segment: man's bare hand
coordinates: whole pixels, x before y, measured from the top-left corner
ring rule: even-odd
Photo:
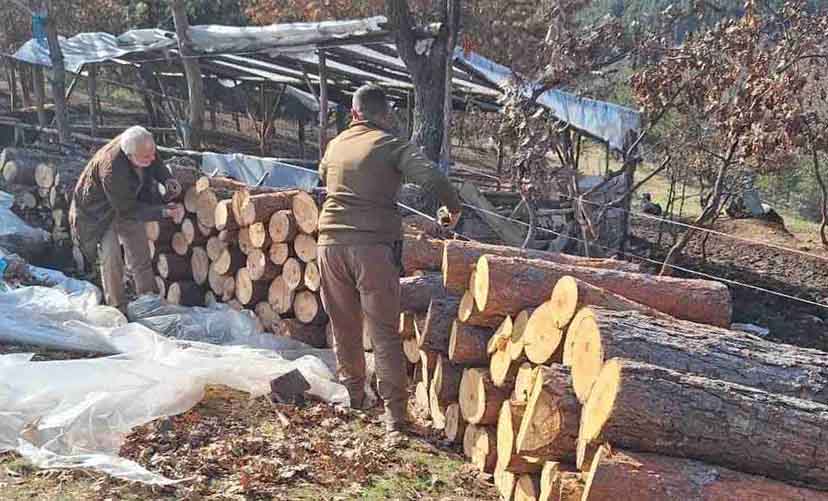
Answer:
[[[441,225],[445,228],[449,230],[453,230],[457,225],[462,214],[462,211],[452,212],[445,206],[443,206],[438,209],[437,214],[437,218]]]
[[[173,178],[170,178],[165,181],[164,185],[165,189],[164,200],[169,201],[173,200],[177,198],[181,195],[182,191],[182,187],[178,180]]]
[[[178,203],[171,203],[166,206],[164,210],[164,216],[175,221],[180,221],[184,219],[185,213],[185,209],[183,205]]]

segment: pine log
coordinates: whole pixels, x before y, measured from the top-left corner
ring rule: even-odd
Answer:
[[[440,261],[443,249],[443,241],[424,238],[412,238],[406,237],[403,242],[402,261],[404,271],[408,274],[416,270],[435,271],[440,271]]]
[[[274,264],[278,266],[283,266],[287,260],[290,256],[290,246],[285,243],[273,243],[270,247],[268,253],[270,261]]]
[[[223,282],[222,297],[222,301],[227,302],[234,300],[242,306],[241,302],[236,299],[236,280],[235,276],[227,276]]]
[[[246,264],[246,256],[237,248],[233,247],[229,247],[224,249],[218,259],[212,264],[215,266],[216,272],[222,275],[232,274]]]
[[[828,493],[789,485],[760,476],[756,476],[693,460],[613,449],[602,446],[596,454],[589,470],[583,495],[583,501],[616,501],[633,498],[637,501],[710,500],[752,501],[757,500],[778,500],[823,501],[828,500]]]
[[[211,290],[209,290],[205,292],[204,297],[204,305],[207,307],[211,307],[217,304],[218,302],[218,298],[217,300],[215,293]]]
[[[167,282],[164,278],[160,276],[155,276],[155,284],[158,295],[162,298],[167,298],[167,292],[168,286]]]
[[[270,237],[273,242],[289,242],[294,240],[299,230],[294,217],[292,211],[288,210],[280,210],[271,215],[268,225],[268,232]]]
[[[227,229],[219,231],[218,236],[219,240],[224,243],[228,244],[237,245],[239,240],[239,230],[228,230]]]
[[[270,243],[270,239],[265,224],[261,222],[256,222],[248,227],[248,233],[250,241],[252,247],[259,249],[268,247]]]
[[[428,383],[422,380],[416,383],[414,395],[416,406],[428,417],[430,418],[430,404],[428,390]]]
[[[493,383],[487,369],[475,368],[468,368],[464,371],[461,381],[459,393],[459,401],[463,417],[470,423],[479,424],[492,424],[496,423],[499,411],[503,401],[509,397],[510,389],[498,388]]]
[[[513,322],[511,317],[507,316],[496,329],[493,335],[489,340],[487,344],[487,354],[492,355],[498,350],[503,351],[507,349],[513,327]]]
[[[41,161],[33,156],[16,156],[11,160],[7,159],[3,167],[2,173],[6,186],[15,184],[19,185],[36,186],[35,177],[35,169]]]
[[[317,322],[324,318],[323,311],[318,295],[310,291],[305,290],[297,293],[294,299],[293,309],[295,317],[302,323],[308,324]]]
[[[678,372],[639,362],[621,359],[612,359],[606,363],[583,409],[578,446],[577,464],[580,469],[585,463],[584,447],[607,441],[618,447],[701,460],[738,470],[789,482],[807,484],[816,489],[828,490],[828,441],[824,440],[824,431],[828,425],[828,406],[816,402],[772,394],[750,387]]]
[[[577,443],[581,409],[571,387],[571,377],[568,369],[558,364],[554,364],[548,367],[537,367],[533,372],[533,380],[526,407],[515,442],[518,453],[549,460],[574,462]]]
[[[478,430],[479,426],[470,423],[466,423],[465,429],[462,440],[463,454],[466,458],[471,459],[473,452],[474,448],[474,444]]]
[[[211,263],[208,275],[208,283],[210,288],[215,294],[219,295],[223,294],[224,288],[224,283],[227,278],[227,276],[218,272],[216,268],[215,262]]]
[[[428,385],[433,377],[434,370],[435,370],[437,361],[441,354],[437,352],[422,350],[419,350],[420,360],[419,359],[420,365],[422,381],[427,384],[426,389]]]
[[[458,310],[458,319],[463,322],[469,325],[474,325],[484,327],[497,328],[503,321],[505,317],[497,315],[487,315],[480,312],[475,303],[473,290],[466,290],[462,296]]]
[[[429,409],[429,414],[431,418],[431,427],[437,430],[444,430],[446,424],[445,411],[445,406],[439,402],[438,396],[432,380],[428,385]]]
[[[226,176],[200,176],[196,183],[196,188],[199,193],[209,188],[231,191],[247,190],[252,194],[256,194],[267,193],[277,191],[281,191],[277,188],[262,186],[251,186]]]
[[[419,312],[427,311],[430,301],[434,298],[440,299],[446,297],[442,284],[442,279],[439,273],[427,273],[422,275],[400,278],[400,311]]]
[[[150,221],[145,223],[145,228],[147,237],[150,241],[171,243],[172,237],[177,230],[176,225],[170,220],[166,219],[161,221]]]
[[[309,235],[314,233],[318,230],[319,208],[313,196],[304,191],[300,191],[291,198],[291,208],[298,226],[302,232]]]
[[[246,255],[254,248],[250,239],[249,226],[239,228],[238,237],[238,245],[241,252]]]
[[[236,220],[242,227],[249,226],[256,222],[260,222],[269,221],[270,217],[277,211],[291,208],[291,199],[300,192],[297,190],[289,190],[280,192],[268,193],[264,193],[252,196],[248,188],[234,192],[231,204],[232,210]]]
[[[231,207],[232,199],[223,199],[225,200],[220,200],[216,206],[214,216],[215,228],[219,231],[237,231],[240,227],[233,214]]]
[[[317,240],[312,236],[307,234],[301,233],[296,236],[293,242],[293,247],[296,255],[302,262],[307,263],[314,262],[317,258]]]
[[[177,231],[179,232],[174,233],[171,242],[171,246],[176,255],[183,256],[188,256],[190,249],[190,245],[187,241],[187,239],[183,232]]]
[[[513,392],[510,400],[522,402],[527,401],[531,392],[535,374],[533,365],[527,362],[523,362],[519,367],[516,374]]]
[[[260,249],[254,249],[247,255],[246,265],[251,279],[255,281],[266,281],[268,286],[273,279],[280,274],[281,268],[275,265],[270,261],[268,256]]]
[[[160,254],[158,257],[157,268],[159,275],[168,281],[180,281],[189,279],[193,276],[189,260],[181,256],[172,254]]]
[[[311,291],[316,292],[320,291],[321,287],[321,277],[318,266],[316,262],[310,262],[305,265],[303,280],[304,286]]]
[[[545,301],[534,310],[527,323],[523,335],[523,349],[528,360],[535,364],[543,364],[549,362],[560,363],[563,358],[564,341],[565,331],[556,323],[555,305],[550,301]]]
[[[190,306],[204,306],[204,292],[195,282],[189,281],[178,281],[170,284],[168,288],[167,297],[168,302],[175,305]]]
[[[497,490],[500,495],[500,499],[506,501],[511,501],[513,498],[515,486],[518,477],[513,473],[501,468],[498,463],[495,468],[493,475],[493,482]]]
[[[452,334],[452,326],[457,316],[457,309],[459,301],[455,298],[447,298],[441,299],[437,298],[431,300],[426,314],[425,325],[422,335],[418,337],[418,341],[420,348],[436,352],[447,353],[449,346],[449,340]]]
[[[452,363],[442,354],[437,357],[431,381],[436,393],[436,397],[441,406],[445,407],[454,402],[458,402],[459,394],[460,382],[462,378],[463,368]]]
[[[450,360],[458,365],[475,366],[487,366],[489,361],[487,351],[487,343],[494,333],[492,329],[467,325],[455,320],[452,324],[450,335],[448,350],[448,355]]]
[[[443,275],[445,288],[452,294],[462,294],[469,282],[470,274],[480,258],[485,254],[506,257],[514,257],[527,258],[575,266],[633,272],[640,271],[638,266],[628,262],[609,259],[593,259],[552,252],[542,251],[456,240],[448,240],[442,252],[440,262]]]
[[[232,196],[232,192],[224,190],[214,189],[210,188],[199,193],[196,202],[196,216],[198,221],[203,225],[212,228],[216,227],[215,217],[217,207],[220,201],[228,199]]]
[[[210,268],[210,261],[206,251],[203,247],[194,247],[192,250],[192,254],[190,260],[192,270],[193,280],[198,285],[204,285],[207,281]]]
[[[486,314],[514,314],[522,309],[540,304],[548,300],[557,281],[567,274],[680,319],[721,326],[729,326],[731,316],[731,300],[729,290],[724,284],[715,281],[683,279],[584,267],[579,268],[545,261],[483,255],[478,262],[475,297],[478,308]]]
[[[523,358],[525,341],[524,335],[529,321],[535,310],[534,308],[529,308],[522,311],[514,317],[512,331],[506,349],[512,361],[517,361]]]
[[[671,369],[700,375],[757,388],[776,394],[812,400],[828,405],[828,354],[821,351],[774,343],[745,333],[682,321],[655,319],[637,312],[621,312],[600,308],[583,308],[570,325],[568,336],[573,339],[565,348],[573,353],[566,357],[572,368],[573,385],[578,398],[584,401],[605,361],[614,357],[622,357],[658,365]]]
[[[519,367],[518,363],[512,360],[508,350],[508,343],[506,349],[497,350],[489,357],[489,368],[492,379],[495,385],[499,387],[509,386],[513,384]]]
[[[227,243],[221,241],[220,237],[218,235],[214,235],[209,238],[206,244],[205,249],[209,258],[211,262],[217,260],[220,256],[223,251],[228,247]]]
[[[270,285],[268,291],[268,301],[273,307],[276,312],[281,315],[285,315],[292,310],[294,298],[294,291],[288,287],[282,276],[280,275],[273,280]]]
[[[236,297],[242,305],[249,305],[257,303],[267,298],[269,283],[257,282],[252,279],[248,270],[245,266],[238,270],[235,277],[236,287]]]
[[[285,318],[276,320],[273,325],[273,330],[274,334],[292,338],[307,344],[316,348],[324,348],[326,345],[326,324],[322,323],[308,324],[303,323],[296,319]]]
[[[190,218],[185,218],[181,225],[181,233],[183,234],[188,245],[193,246],[201,246],[205,244],[208,238],[207,236],[203,235],[201,231],[197,229],[197,224]]]
[[[198,211],[198,196],[199,194],[194,185],[192,187],[185,189],[184,193],[183,204],[187,213],[194,214]]]
[[[560,463],[555,461],[548,461],[543,464],[539,480],[540,490],[538,497],[538,501],[556,501],[561,499],[560,492],[561,487],[560,482],[561,478]]]
[[[459,404],[455,402],[448,405],[445,411],[445,422],[446,420],[444,431],[446,438],[450,443],[457,443],[461,441],[464,435],[466,423],[462,418]]]
[[[526,402],[510,402],[507,398],[501,406],[497,423],[497,468],[520,474],[531,473],[539,473],[542,467],[542,462],[536,458],[529,458],[518,454],[515,448],[515,439],[526,408]]]
[[[265,327],[265,330],[272,332],[272,326],[275,321],[280,319],[279,315],[275,312],[270,304],[266,301],[261,301],[255,306],[254,310],[257,316]]]
[[[497,461],[497,454],[495,442],[496,438],[496,433],[493,426],[481,426],[469,423],[466,427],[463,439],[463,444],[464,454],[470,459],[471,463],[481,471],[489,473],[493,472]]]
[[[540,493],[540,487],[539,476],[535,475],[524,474],[524,475],[519,476],[515,486],[514,501],[537,501]]]
[[[288,287],[292,290],[298,290],[302,284],[304,273],[304,266],[297,258],[288,258],[283,265],[282,270],[282,277]]]
[[[411,336],[413,337],[403,339],[403,350],[407,360],[413,364],[418,364],[420,360],[419,348],[417,340],[415,336]]]

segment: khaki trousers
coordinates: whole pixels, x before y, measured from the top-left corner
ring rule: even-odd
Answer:
[[[366,380],[365,361],[363,345],[363,330],[370,338],[373,345],[380,396],[384,399],[387,417],[398,422],[406,420],[407,390],[407,376],[401,339],[398,332],[400,292],[399,281],[399,270],[394,260],[391,245],[332,245],[319,247],[319,259],[323,304],[330,318],[340,380],[348,389],[353,405],[359,405],[365,396],[364,389]]]
[[[114,221],[104,235],[100,243],[100,269],[104,295],[107,305],[115,307],[126,307],[127,301],[124,286],[124,261],[121,250],[122,243],[126,261],[134,281],[137,295],[155,293],[155,283],[148,241],[144,223],[136,221]]]

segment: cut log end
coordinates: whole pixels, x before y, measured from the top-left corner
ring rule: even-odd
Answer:
[[[599,326],[591,309],[587,308],[581,309],[572,321],[567,333],[568,340],[565,349],[567,353],[564,364],[572,367],[573,388],[580,402],[586,402],[591,389],[604,365],[604,359]]]
[[[268,232],[273,242],[281,243],[294,240],[298,231],[295,219],[291,211],[287,210],[281,210],[272,214],[268,224]]]
[[[294,314],[299,321],[306,324],[312,323],[320,317],[322,309],[319,303],[318,296],[312,292],[308,291],[303,291],[296,294],[293,306]]]
[[[522,311],[516,315],[513,321],[513,326],[509,341],[507,345],[507,350],[511,359],[516,360],[520,359],[523,354],[525,342],[524,334],[530,318],[535,309],[531,308]]]
[[[543,364],[549,361],[560,362],[562,358],[562,350],[563,333],[557,325],[554,307],[551,302],[547,301],[533,311],[527,322],[522,336],[525,352],[528,359],[535,364]]]
[[[539,478],[536,476],[526,474],[519,477],[515,486],[514,501],[537,501],[540,491]]]
[[[574,277],[570,276],[564,276],[556,282],[551,294],[549,302],[551,306],[550,310],[554,324],[560,329],[564,329],[574,316],[579,302],[578,283]]]
[[[302,232],[306,234],[312,234],[318,229],[319,209],[313,196],[308,193],[303,191],[299,191],[291,198],[291,205],[297,224]]]
[[[468,422],[476,424],[492,424],[496,423],[501,404],[508,396],[508,391],[495,387],[491,380],[487,370],[475,368],[465,369],[461,381],[459,391],[459,402],[463,416]]]
[[[599,438],[603,427],[612,414],[620,386],[622,365],[618,359],[612,359],[605,364],[591,391],[590,396],[583,408],[577,450],[576,464],[580,470],[588,464],[590,445]]]
[[[475,277],[475,289],[471,292],[473,292],[476,307],[480,311],[485,311],[489,293],[490,281],[489,267],[486,255],[480,257],[475,267],[476,272]]]
[[[206,250],[201,247],[194,247],[192,253],[191,260],[191,264],[193,279],[196,284],[201,285],[205,284],[207,282],[210,266],[210,261]]]
[[[459,405],[458,403],[451,403],[446,407],[445,414],[445,426],[444,433],[446,437],[450,442],[455,443],[461,441],[465,432],[465,422],[462,417]]]

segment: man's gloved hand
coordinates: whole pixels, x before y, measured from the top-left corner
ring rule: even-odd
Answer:
[[[452,212],[445,206],[443,206],[438,209],[437,214],[437,219],[441,225],[445,228],[449,230],[453,230],[457,225],[462,214],[462,211]]]
[[[171,178],[165,181],[164,186],[165,190],[164,199],[166,201],[171,201],[177,198],[181,195],[183,189],[181,185],[177,179]]]

